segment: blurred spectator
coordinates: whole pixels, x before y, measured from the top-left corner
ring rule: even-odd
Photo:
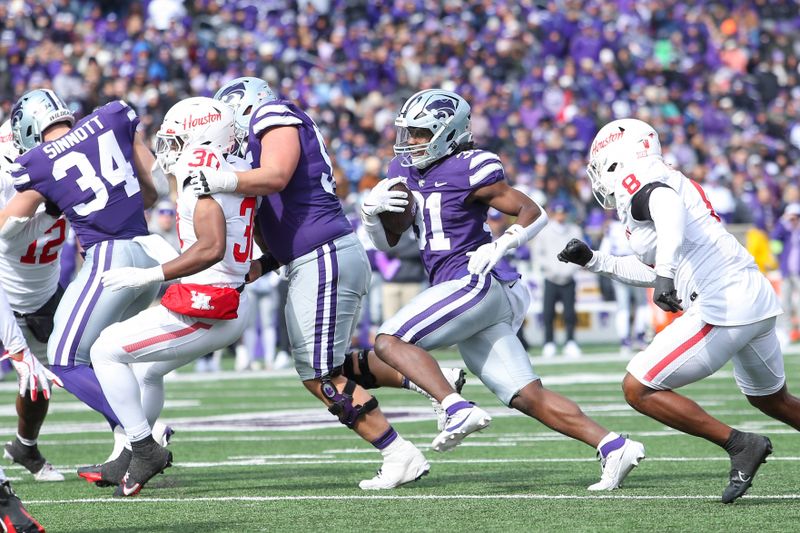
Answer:
[[[800,203],[791,203],[786,208],[772,235],[773,240],[778,250],[782,277],[781,286],[784,313],[782,319],[784,326],[790,333],[790,339],[794,341],[800,340],[800,332],[798,320],[800,314]]]
[[[407,230],[401,237],[397,245],[386,252],[376,251],[375,260],[383,280],[381,287],[381,302],[382,320],[385,321],[391,318],[404,306],[421,291],[427,276],[421,257],[418,244],[413,232]]]
[[[168,199],[165,199],[158,202],[150,219],[149,228],[150,232],[161,235],[166,241],[174,247],[176,251],[180,251],[180,243],[177,225],[175,203]]]
[[[534,266],[540,268],[544,279],[544,285],[542,310],[545,333],[545,343],[543,347],[543,357],[555,357],[557,349],[554,340],[555,311],[556,303],[560,301],[563,307],[563,316],[566,332],[566,342],[564,346],[564,355],[568,357],[581,357],[581,349],[574,339],[574,333],[577,322],[575,307],[576,297],[576,284],[574,276],[580,267],[571,263],[563,263],[557,259],[557,255],[571,239],[582,239],[583,233],[578,225],[568,220],[568,207],[564,202],[556,200],[547,203],[547,212],[550,218],[549,222],[533,242],[531,256]]]

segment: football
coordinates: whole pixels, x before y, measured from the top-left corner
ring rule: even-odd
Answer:
[[[404,183],[400,182],[391,187],[390,190],[397,190],[405,192],[409,201],[403,212],[383,212],[378,215],[384,228],[390,232],[399,235],[403,234],[412,224],[416,215],[416,203],[411,192]]]

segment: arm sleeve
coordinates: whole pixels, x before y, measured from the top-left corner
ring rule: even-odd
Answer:
[[[17,323],[4,290],[0,289],[0,340],[3,344],[6,351],[12,354],[17,353],[27,348],[27,344],[21,331]]]
[[[647,287],[654,287],[656,276],[656,271],[652,268],[644,264],[633,255],[617,257],[609,255],[599,251],[595,251],[591,260],[587,263],[586,268],[591,271],[605,276],[611,279],[634,286]]]
[[[359,209],[362,222],[366,232],[376,249],[383,251],[390,251],[393,247],[388,243],[383,226],[378,216],[371,216],[364,213],[363,210]]]
[[[651,192],[649,203],[650,213],[655,226],[657,237],[656,262],[655,271],[661,277],[674,278],[678,262],[678,252],[683,241],[686,222],[686,210],[678,194],[672,189],[668,187],[658,187]]]
[[[57,220],[43,211],[39,211],[33,216],[30,221],[26,223],[20,231],[8,239],[0,238],[0,253],[5,253],[17,250],[24,251],[31,243],[39,238],[49,229],[53,226]]]

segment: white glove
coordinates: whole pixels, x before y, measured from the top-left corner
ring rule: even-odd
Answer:
[[[113,291],[129,288],[137,288],[146,286],[150,284],[164,281],[164,274],[161,265],[150,268],[122,267],[106,271],[101,275],[101,279],[105,287]]]
[[[220,192],[235,192],[238,185],[238,177],[235,172],[210,169],[191,170],[189,174],[191,178],[190,184],[196,197],[208,195]]]
[[[377,215],[383,212],[403,212],[408,204],[407,193],[403,191],[389,191],[390,187],[400,182],[404,182],[404,178],[398,177],[379,181],[371,190],[363,201],[362,208],[363,212],[368,216],[372,216]]]
[[[517,241],[516,237],[508,233],[505,233],[493,242],[482,245],[473,252],[468,252],[467,255],[470,259],[468,265],[468,273],[475,275],[487,275],[508,251],[516,246]]]
[[[36,402],[38,395],[38,390],[41,389],[45,399],[49,400],[51,395],[50,386],[50,380],[58,386],[63,387],[62,381],[48,369],[42,365],[29,349],[25,348],[22,352],[11,354],[7,353],[0,358],[0,361],[9,359],[18,373],[19,395],[24,397],[29,388],[31,392],[31,399]]]

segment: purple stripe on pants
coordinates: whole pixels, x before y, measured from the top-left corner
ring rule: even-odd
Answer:
[[[480,302],[486,295],[491,285],[491,277],[487,277],[487,282],[476,295],[460,306],[448,312],[440,318],[429,324],[413,335],[409,342],[415,344],[427,335],[446,324],[451,320],[472,308]]]
[[[327,358],[327,370],[332,371],[334,364],[335,330],[336,326],[337,301],[338,287],[338,278],[339,274],[338,261],[335,245],[331,241],[330,245],[331,271],[331,282],[330,287],[326,287],[326,290],[329,290],[331,295],[330,300],[330,305],[328,335]]]
[[[70,315],[66,326],[62,332],[62,335],[58,342],[57,354],[55,360],[56,364],[60,364],[61,360],[61,355],[64,351],[67,337],[68,337],[79,310],[89,291],[91,285],[97,273],[99,258],[95,255],[93,259],[92,269],[88,278],[80,294]],[[99,243],[94,251],[97,252],[102,243]]]
[[[476,287],[481,277],[473,275],[467,285],[451,294],[442,300],[423,310],[421,313],[414,316],[400,327],[394,334],[394,335],[402,338],[406,333],[418,324],[439,310],[452,303],[469,292]]]
[[[322,376],[321,371],[321,352],[322,330],[321,326],[324,314],[325,284],[326,273],[324,259],[324,253],[321,246],[317,251],[318,281],[316,318],[315,323],[313,365],[315,372],[315,377],[318,378]]]
[[[78,326],[78,331],[73,340],[68,352],[68,366],[74,365],[75,357],[87,323],[98,300],[103,291],[103,284],[101,282],[92,296],[88,306]],[[112,260],[113,246],[114,241],[107,241],[108,245],[104,255],[105,259],[103,271],[98,272],[100,274],[109,269]]]

